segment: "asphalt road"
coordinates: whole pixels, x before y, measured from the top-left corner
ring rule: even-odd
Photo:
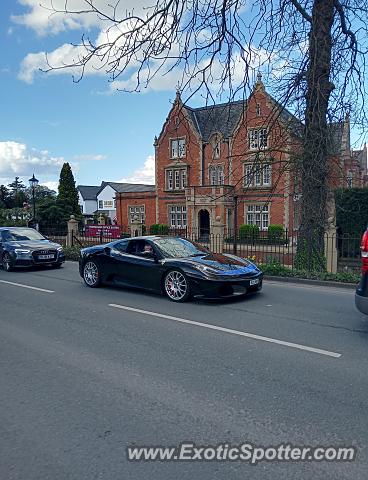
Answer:
[[[353,308],[354,290],[265,282],[262,294],[236,301],[175,304],[162,297],[132,290],[113,288],[88,289],[78,275],[76,264],[67,263],[61,270],[0,272],[0,480],[7,480],[117,480],[314,479],[368,479],[368,322]],[[126,445],[177,445],[188,440],[200,445],[236,444],[275,445],[290,443],[294,445],[357,446],[357,459],[352,463],[302,462],[286,463],[264,462],[252,467],[244,462],[127,462]]]

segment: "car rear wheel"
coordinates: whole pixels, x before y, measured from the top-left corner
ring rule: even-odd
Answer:
[[[2,260],[3,270],[9,272],[13,270],[11,258],[9,254],[10,253],[4,253]]]
[[[171,270],[165,275],[164,282],[164,291],[167,297],[171,300],[175,302],[185,302],[190,298],[191,294],[190,286],[187,278],[184,273],[179,270]]]
[[[98,287],[101,283],[101,279],[100,272],[98,264],[95,261],[91,260],[87,261],[83,268],[83,278],[87,286],[94,288]]]

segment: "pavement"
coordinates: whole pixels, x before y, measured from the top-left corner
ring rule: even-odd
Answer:
[[[325,479],[367,479],[368,465],[368,320],[354,308],[354,291],[349,289],[266,281],[261,294],[224,302],[193,301],[185,304],[174,304],[162,296],[127,289],[107,287],[88,289],[78,274],[77,264],[68,261],[63,268],[6,272],[0,269],[0,480],[140,480]],[[301,446],[355,446],[358,458],[352,462],[262,462],[255,466],[239,461],[128,462],[126,456],[127,445],[175,446],[188,441],[198,445],[239,444],[275,446],[288,443]]]

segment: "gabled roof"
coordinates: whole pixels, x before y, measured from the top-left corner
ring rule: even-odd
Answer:
[[[216,105],[211,105],[198,108],[184,107],[202,139],[204,142],[208,142],[212,135],[216,133],[221,133],[225,139],[232,136],[247,106],[247,100],[239,100]],[[275,120],[278,116],[297,136],[300,136],[304,127],[303,123],[270,95],[266,93],[269,99],[273,104],[275,108]]]
[[[183,107],[187,110],[188,114],[201,137],[203,141],[208,142],[211,136],[216,133],[221,133],[224,138],[229,138],[233,133],[246,107],[246,102],[242,100],[197,108]]]
[[[78,185],[77,188],[83,199],[84,200],[95,200],[97,199],[97,195],[101,187],[99,186],[92,186]]]
[[[143,192],[154,192],[155,190],[155,185],[139,184],[126,183],[112,182],[102,182],[98,192],[99,193],[108,185],[114,190],[118,193]]]

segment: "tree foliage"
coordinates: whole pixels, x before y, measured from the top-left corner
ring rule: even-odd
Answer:
[[[78,193],[70,164],[66,162],[64,163],[60,173],[60,176],[58,190],[58,200],[63,201],[65,204],[70,206],[71,214],[77,215],[81,215],[79,204]]]

